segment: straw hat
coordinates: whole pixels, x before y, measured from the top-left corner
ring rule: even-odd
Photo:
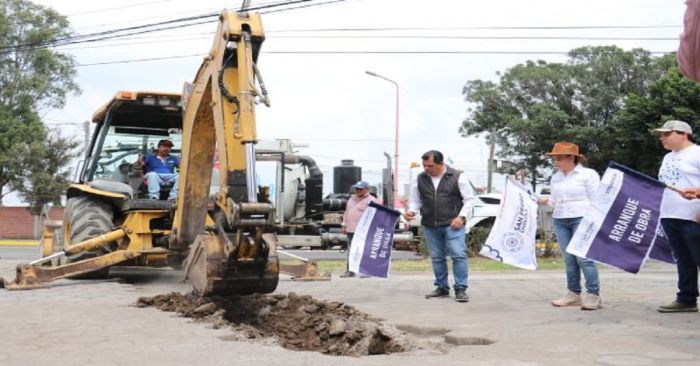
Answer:
[[[570,155],[572,156],[583,157],[579,152],[579,146],[573,143],[565,142],[557,142],[554,146],[551,152],[550,152],[545,155],[552,156]]]

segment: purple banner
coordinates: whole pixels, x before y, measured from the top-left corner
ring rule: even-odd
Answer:
[[[631,273],[637,273],[644,262],[649,251],[654,242],[659,224],[659,213],[664,187],[656,180],[624,167],[611,164],[610,168],[620,170],[624,173],[619,190],[608,210],[602,223],[586,255],[590,259],[611,265]],[[600,189],[605,190],[607,188],[602,181]],[[606,199],[604,193],[597,198]],[[610,202],[599,202],[607,206]]]
[[[391,259],[391,252],[394,232],[397,220],[399,219],[400,213],[382,206],[373,202],[371,202],[359,222],[351,245],[350,260],[349,264],[350,270],[365,275],[384,278],[388,277],[389,270]]]
[[[671,249],[668,239],[665,234],[661,225],[659,224],[656,239],[649,254],[649,257],[657,260],[665,262],[671,264],[675,264],[676,262]]]

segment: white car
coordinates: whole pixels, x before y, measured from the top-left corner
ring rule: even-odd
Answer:
[[[467,218],[466,228],[468,232],[473,227],[482,227],[490,229],[492,227],[499,212],[499,207],[502,196],[500,193],[490,193],[478,195],[472,186],[472,193],[476,198],[477,201],[475,205],[472,209],[472,214]],[[415,228],[417,234],[417,229],[420,225],[420,215],[418,212],[408,225],[412,228]]]
[[[502,197],[502,193],[484,193],[486,194],[477,195],[477,202],[472,211],[472,215],[467,222],[467,229],[474,227],[482,227],[490,229],[493,225],[496,217],[499,213],[499,208]]]

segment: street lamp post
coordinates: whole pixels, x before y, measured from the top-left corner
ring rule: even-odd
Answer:
[[[399,174],[398,170],[399,152],[399,87],[398,83],[384,76],[375,73],[370,71],[365,71],[368,75],[382,79],[391,83],[395,86],[396,90],[395,111],[395,138],[394,136],[395,144],[394,160],[393,179],[394,203],[394,208],[397,208],[399,200],[398,197],[398,190]]]

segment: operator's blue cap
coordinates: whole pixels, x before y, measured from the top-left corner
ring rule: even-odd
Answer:
[[[365,189],[369,187],[369,183],[365,181],[359,181],[353,186],[357,189]]]

